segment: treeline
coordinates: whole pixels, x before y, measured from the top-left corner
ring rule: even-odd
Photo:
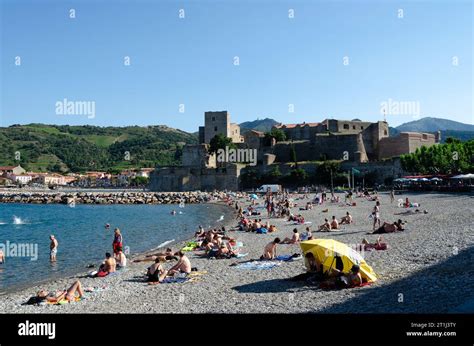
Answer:
[[[447,138],[445,144],[434,145],[429,147],[424,146],[418,149],[413,153],[401,156],[401,164],[403,169],[414,174],[456,174],[474,172],[474,140],[463,142],[457,139],[451,138]]]
[[[21,165],[27,169],[36,169],[41,171],[74,172],[79,172],[95,170],[118,171],[126,167],[154,167],[158,165],[167,165],[180,164],[183,144],[197,143],[197,137],[185,132],[160,126],[138,127],[139,126],[123,127],[69,126],[32,124],[30,125],[16,125],[6,128],[0,128],[0,165]]]
[[[330,187],[332,182],[334,187],[339,186],[348,185],[348,173],[341,170],[340,161],[332,160],[327,160],[316,163],[315,173],[310,174],[305,170],[294,165],[288,174],[283,175],[276,164],[271,170],[263,174],[254,169],[249,169],[242,173],[240,177],[243,189],[257,188],[264,184],[280,184],[286,187],[295,187],[307,185],[324,185]],[[376,180],[376,172],[361,174],[356,174],[356,183],[360,186],[363,179],[365,185],[370,186],[375,184]]]

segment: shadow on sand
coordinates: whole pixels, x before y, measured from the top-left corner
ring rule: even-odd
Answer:
[[[385,286],[375,285],[371,287],[359,289],[357,296],[342,303],[332,305],[319,312],[328,313],[355,313],[359,312],[368,313],[441,313],[456,312],[458,307],[474,296],[472,289],[474,285],[474,247],[470,247],[447,259]]]
[[[466,312],[465,303],[473,299],[474,275],[474,246],[459,252],[458,254],[390,284],[382,286],[383,278],[377,283],[372,286],[352,289],[356,296],[343,302],[332,305],[322,310],[317,310],[318,313],[435,313]],[[286,292],[300,292],[310,290],[321,290],[316,286],[310,286],[304,281],[292,281],[285,279],[271,279],[233,287],[238,293],[249,293],[262,294]],[[463,309],[459,308],[464,304]]]

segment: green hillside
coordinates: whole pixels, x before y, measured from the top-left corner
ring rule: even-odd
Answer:
[[[20,164],[27,169],[36,171],[81,172],[89,170],[96,170],[117,171],[128,168],[153,167],[160,165],[180,164],[182,143],[197,143],[196,136],[182,131],[162,126],[155,126],[141,127],[137,126],[123,127],[71,126],[48,125],[40,124],[30,124],[28,125],[15,125],[0,128],[0,165],[9,165]],[[15,152],[20,152],[20,161],[15,160]]]

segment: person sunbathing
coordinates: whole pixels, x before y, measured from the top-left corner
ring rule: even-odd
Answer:
[[[303,233],[300,239],[303,240],[312,240],[313,236],[312,235],[312,231],[311,233],[310,227],[306,227],[305,233]]]
[[[353,221],[352,217],[349,212],[346,212],[346,216],[342,217],[341,220],[340,224],[342,225],[345,224],[351,224]]]
[[[330,231],[331,229],[331,225],[328,220],[329,219],[325,219],[325,222],[323,224],[318,227],[318,231]]]
[[[161,256],[160,256],[155,259],[155,263],[150,266],[147,270],[147,281],[150,283],[159,283],[166,277],[168,272],[162,267],[162,263],[166,262],[165,257]]]
[[[275,225],[270,225],[269,229],[268,227],[268,232],[271,233],[277,231],[277,229]]]
[[[205,236],[205,231],[204,229],[200,224],[199,229],[199,230],[195,232],[195,238],[200,238]]]
[[[382,237],[380,236],[375,243],[369,243],[368,240],[364,238],[361,243],[361,248],[365,249],[363,250],[365,251],[369,251],[373,249],[378,250],[385,250],[389,247],[388,246],[385,242],[384,243]]]
[[[119,250],[115,257],[116,263],[116,268],[118,269],[126,267],[127,263],[127,259],[125,255],[122,250]]]
[[[165,252],[161,252],[147,255],[142,259],[136,259],[132,262],[141,262],[152,261],[156,260],[157,257],[161,256],[165,257],[166,261],[177,260],[179,259],[174,255],[174,253],[171,248],[167,248]]]
[[[277,244],[279,244],[281,242],[280,238],[275,238],[272,242],[268,243],[264,248],[264,252],[260,259],[265,260],[270,260],[274,259],[277,255],[277,250],[276,252]]]
[[[339,229],[339,224],[335,216],[332,216],[332,220],[330,226],[331,224],[331,230],[335,230]]]
[[[399,219],[399,220],[393,223],[390,223],[384,222],[382,226],[373,232],[372,233],[372,234],[391,233],[398,231],[404,231],[403,224],[402,220]]]
[[[226,244],[222,243],[216,255],[216,258],[221,259],[227,259],[233,257],[234,257],[237,255],[238,251],[233,250],[233,249],[229,243]]]
[[[284,239],[284,240],[279,243],[281,244],[295,244],[299,242],[300,238],[300,234],[299,234],[297,229],[295,228],[294,227],[293,234],[292,238],[288,238],[288,237]]]
[[[179,257],[178,263],[174,266],[168,271],[168,275],[172,276],[173,275],[177,273],[183,273],[187,274],[191,273],[191,263],[188,257],[181,251],[180,250],[177,254]]]
[[[360,267],[357,265],[353,265],[349,273],[345,274],[338,269],[332,268],[332,273],[331,277],[323,282],[322,285],[324,288],[328,288],[332,289],[337,288],[339,289],[344,288],[350,288],[357,287],[362,285],[363,281],[362,277],[360,273]]]
[[[81,282],[77,279],[67,290],[55,292],[56,293],[45,291],[47,290],[41,290],[37,292],[36,299],[31,299],[25,304],[37,304],[45,301],[51,303],[55,304],[60,302],[64,300],[71,302],[76,300],[76,293],[78,293],[78,297],[81,298],[84,296],[84,291],[83,291]]]
[[[100,265],[99,270],[95,275],[95,277],[104,277],[116,271],[116,261],[114,257],[109,253],[106,253],[106,258],[102,264]]]
[[[428,211],[426,210],[421,211],[420,209],[415,209],[414,211],[410,209],[399,213],[393,214],[396,215],[411,215],[424,213],[422,214],[428,214]]]

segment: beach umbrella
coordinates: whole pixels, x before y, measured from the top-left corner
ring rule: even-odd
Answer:
[[[251,194],[249,197],[252,199],[258,199],[258,196],[255,194]]]
[[[345,244],[332,239],[313,239],[315,240],[302,241],[300,244],[303,253],[311,252],[322,266],[324,271],[327,271],[335,267],[336,261],[336,257],[339,257],[342,261],[343,264],[342,273],[349,273],[353,265],[359,265],[362,278],[369,282],[373,282],[377,280],[376,274],[371,267],[367,264],[362,256],[356,251]]]

